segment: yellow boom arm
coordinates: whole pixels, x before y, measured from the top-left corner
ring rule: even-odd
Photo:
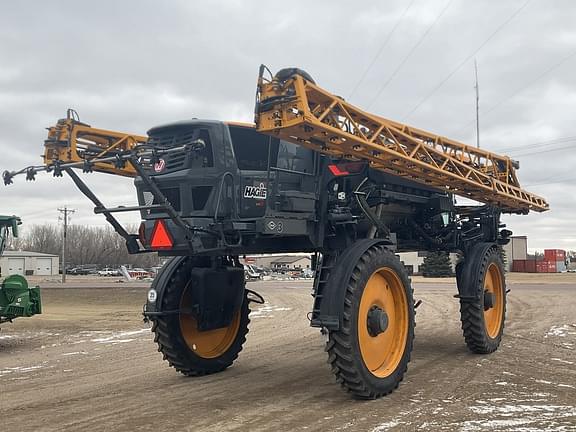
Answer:
[[[71,110],[69,110],[68,118],[58,120],[56,125],[49,128],[48,137],[45,141],[44,163],[48,166],[56,161],[65,163],[76,162],[88,162],[93,159],[101,160],[90,165],[90,170],[130,177],[136,177],[136,172],[131,164],[125,164],[120,160],[115,160],[114,156],[133,149],[136,146],[146,143],[148,137],[133,134],[94,128],[73,118],[70,114]],[[109,161],[100,161],[108,157]]]
[[[352,160],[368,161],[373,168],[500,208],[505,212],[516,212],[525,213],[531,210],[540,212],[548,210],[549,206],[543,198],[522,189],[516,176],[517,163],[506,156],[502,156],[365,112],[320,87],[302,73],[285,74],[279,78],[279,73],[272,80],[264,79],[262,67],[258,84],[255,121],[258,131],[307,147],[330,156]]]

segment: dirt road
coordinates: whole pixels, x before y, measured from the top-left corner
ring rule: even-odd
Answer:
[[[415,284],[415,297],[424,301],[418,310],[415,346],[407,376],[398,390],[386,398],[368,402],[354,401],[335,384],[323,351],[324,339],[317,329],[309,329],[306,314],[311,308],[310,283],[304,281],[251,283],[249,287],[263,293],[268,304],[256,307],[252,314],[251,330],[244,350],[233,367],[223,373],[201,378],[185,378],[169,368],[156,350],[149,328],[141,322],[139,314],[146,291],[145,284],[140,286],[112,284],[98,289],[74,288],[45,288],[44,293],[45,314],[3,326],[0,336],[0,417],[3,430],[32,431],[128,431],[132,430],[215,431],[423,431],[576,431],[576,284],[511,285],[506,335],[500,350],[491,356],[470,355],[463,344],[453,282]]]

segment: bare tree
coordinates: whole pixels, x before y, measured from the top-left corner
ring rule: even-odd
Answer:
[[[133,255],[128,254],[123,238],[113,231],[112,227],[100,227],[77,225],[69,225],[67,236],[68,261],[71,266],[90,264],[101,266],[110,266],[129,265],[139,267],[151,267],[159,264],[159,259],[156,253]],[[33,225],[22,230],[20,237],[16,239],[10,239],[9,248],[61,255],[62,229],[55,225]],[[128,231],[135,232],[137,227],[128,227]]]

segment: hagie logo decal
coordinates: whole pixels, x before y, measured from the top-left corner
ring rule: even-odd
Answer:
[[[158,173],[159,173],[164,170],[166,164],[164,159],[159,159],[154,165],[154,171]]]
[[[245,186],[244,193],[244,198],[259,199],[263,200],[266,199],[267,195],[267,190],[264,184],[265,183],[261,183],[257,186],[251,186],[249,185]]]

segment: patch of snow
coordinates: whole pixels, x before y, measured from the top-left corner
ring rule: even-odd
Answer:
[[[4,369],[0,370],[0,377],[11,373],[27,373],[40,369],[45,368],[47,362],[43,362],[41,365],[27,366],[23,366],[7,367]]]
[[[292,308],[281,307],[270,305],[266,303],[261,307],[250,312],[250,318],[273,318],[272,312],[277,312],[290,311]]]
[[[473,406],[468,408],[474,413],[478,415],[487,416],[487,419],[469,420],[460,425],[460,432],[486,431],[499,430],[522,432],[542,431],[557,432],[573,430],[566,426],[571,425],[576,417],[576,407],[567,405],[529,404],[521,404],[513,402],[508,404]]]
[[[561,363],[572,365],[574,364],[574,362],[566,360],[565,360],[558,358],[551,358],[551,360]]]
[[[37,337],[41,337],[43,338],[49,336],[60,336],[60,333],[53,333],[42,331],[34,332],[30,331],[26,331],[21,333],[15,334],[0,335],[0,340],[5,340],[17,338],[22,339],[31,339]]]
[[[484,431],[488,431],[495,430],[496,428],[504,430],[511,430],[510,427],[514,426],[523,425],[530,422],[530,420],[524,419],[504,419],[500,420],[477,420],[465,421],[462,426],[460,430],[461,432]]]
[[[392,420],[381,424],[374,428],[371,432],[385,432],[392,428],[400,425],[404,423],[401,422],[396,420]]]
[[[571,409],[575,409],[574,413],[576,414],[576,410],[574,407],[558,405],[515,405],[506,404],[502,405],[491,405],[479,407],[477,406],[468,407],[471,411],[477,414],[498,414],[521,413],[548,412],[556,412],[560,410]]]
[[[544,337],[547,338],[550,336],[561,337],[565,337],[568,335],[576,335],[576,331],[570,331],[576,326],[573,324],[563,324],[565,325],[557,326],[552,326],[549,330]]]
[[[131,331],[127,331],[114,333],[107,337],[102,337],[93,339],[90,341],[102,344],[113,344],[131,342],[137,339],[132,338],[125,338],[128,336],[133,336],[149,332],[150,331],[149,327],[144,329],[137,330]]]

